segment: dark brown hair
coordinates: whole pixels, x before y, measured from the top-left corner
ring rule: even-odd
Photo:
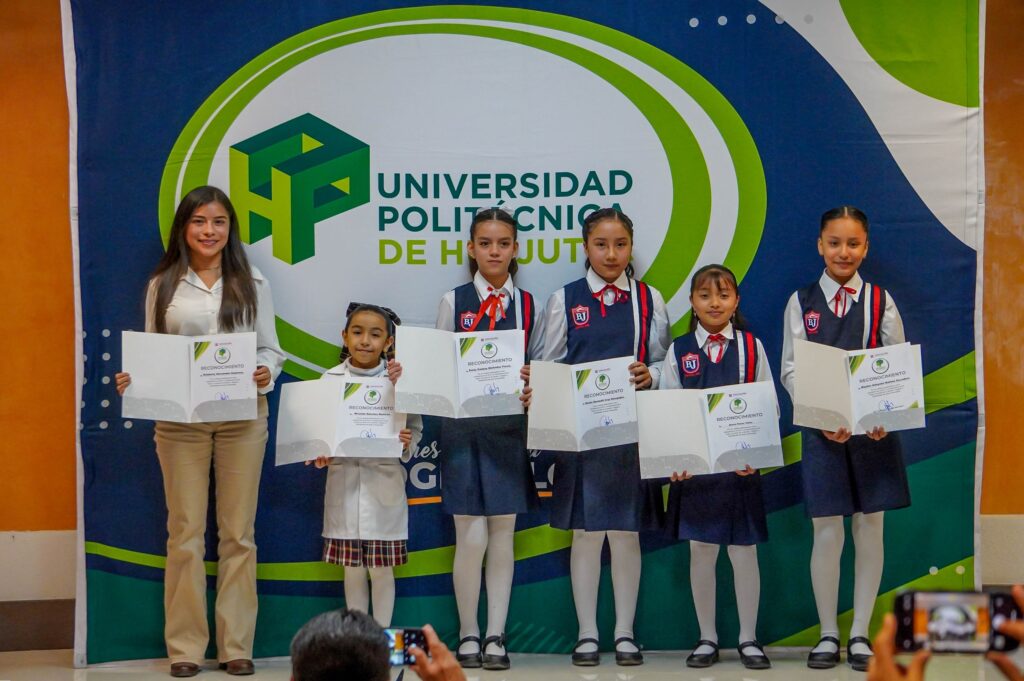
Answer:
[[[150,277],[155,286],[154,322],[157,333],[167,333],[166,322],[166,312],[181,278],[185,275],[190,265],[190,250],[185,239],[189,223],[196,210],[209,203],[220,203],[229,214],[229,229],[227,242],[221,253],[222,298],[218,318],[219,331],[225,332],[244,327],[254,322],[257,314],[257,295],[252,273],[240,238],[237,216],[231,202],[222,190],[211,186],[202,186],[192,190],[182,199],[177,208],[168,240],[167,250]]]
[[[822,214],[820,224],[819,235],[823,232],[828,222],[844,217],[848,217],[861,223],[866,234],[869,234],[869,223],[868,218],[864,212],[854,206],[844,205],[829,210]]]
[[[735,274],[728,268],[720,264],[710,264],[702,267],[695,272],[691,279],[690,296],[692,297],[696,290],[707,283],[712,283],[720,289],[732,288],[739,297],[738,284]],[[748,325],[745,319],[741,314],[738,305],[731,319],[734,328],[741,330],[746,330]],[[695,331],[699,321],[696,313],[692,309],[689,327],[689,333]]]
[[[361,312],[370,312],[379,316],[385,321],[385,326],[389,339],[396,336],[396,327],[401,324],[401,320],[397,314],[389,308],[372,304],[351,302],[346,312],[346,323],[343,331],[347,332],[355,315]],[[380,357],[386,361],[395,357],[395,344],[393,343],[390,348],[385,350]],[[349,349],[343,343],[339,359],[342,363],[351,356]]]
[[[517,243],[518,226],[517,222],[511,214],[501,208],[495,207],[478,211],[474,217],[470,226],[470,240],[472,241],[475,235],[476,227],[483,222],[495,221],[504,223],[512,228],[513,243]],[[508,269],[509,275],[514,277],[518,270],[518,265],[517,258],[514,256],[510,261]],[[479,268],[478,264],[475,258],[469,257],[469,268],[472,276],[474,277]]]

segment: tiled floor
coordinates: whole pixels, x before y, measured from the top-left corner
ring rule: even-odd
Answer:
[[[521,681],[526,679],[552,681],[666,681],[670,679],[689,679],[693,681],[831,681],[864,680],[866,676],[843,666],[832,670],[818,671],[807,669],[803,662],[804,652],[775,652],[772,656],[775,668],[762,672],[748,671],[741,666],[733,653],[724,653],[724,660],[709,670],[692,670],[684,667],[682,653],[648,653],[646,665],[624,669],[616,666],[611,655],[606,655],[602,666],[584,670],[570,665],[566,656],[544,655],[512,655],[513,668],[506,672],[484,672],[467,670],[467,681]],[[110,664],[76,670],[71,667],[71,651],[0,652],[0,681],[167,681],[168,677],[166,660]],[[997,669],[977,656],[944,656],[932,659],[926,674],[927,681],[998,681],[1004,678]],[[288,681],[291,668],[287,659],[257,660],[255,681]],[[228,681],[225,672],[216,671],[212,663],[197,677],[197,681]],[[408,673],[407,681],[416,681],[416,674]]]

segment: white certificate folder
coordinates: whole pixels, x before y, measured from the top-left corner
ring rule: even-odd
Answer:
[[[282,386],[277,425],[275,464],[279,466],[326,457],[395,458],[401,457],[403,446],[397,436],[405,424],[406,415],[395,412],[393,386],[388,378],[350,376],[343,381],[321,380],[294,382]]]
[[[660,478],[685,471],[695,475],[741,470],[750,465],[753,469],[783,466],[783,455],[778,424],[778,407],[773,383],[766,381],[716,387],[702,390],[682,389],[648,391],[637,394],[641,478]]]
[[[122,335],[122,369],[131,375],[131,381],[122,398],[122,417],[129,418],[189,423],[246,420],[257,418],[257,387],[252,377],[256,367],[256,334],[252,332],[203,336],[188,336],[124,331]]]
[[[523,330],[512,330],[457,333],[421,327],[398,326],[396,342],[396,359],[402,364],[403,374],[396,386],[396,408],[399,412],[454,418],[462,418],[522,414],[520,371],[525,362],[525,336]]]
[[[794,424],[833,432],[844,427],[854,434],[863,434],[880,426],[889,432],[925,427],[925,410],[920,346],[907,343],[862,350],[847,351],[800,339],[794,342]]]
[[[530,381],[533,396],[528,418],[527,448],[578,452],[613,446],[636,443],[638,437],[635,392],[628,366],[635,361],[632,357],[622,357],[573,365],[539,361],[532,362]]]

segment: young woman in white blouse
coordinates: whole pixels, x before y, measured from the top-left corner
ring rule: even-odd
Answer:
[[[257,368],[253,375],[259,394],[257,418],[246,421],[191,423],[156,422],[154,439],[163,476],[168,516],[167,562],[165,572],[165,638],[173,677],[195,676],[204,657],[209,638],[206,611],[205,536],[211,462],[215,476],[218,547],[217,597],[215,606],[217,655],[221,668],[234,675],[253,674],[252,655],[257,609],[254,527],[259,483],[267,438],[267,399],[284,360],[277,338],[270,286],[262,274],[248,263],[240,237],[236,214],[226,194],[215,187],[205,186],[191,190],[180,202],[172,224],[167,250],[150,279],[146,295],[146,332],[192,335],[255,331],[257,335]],[[124,372],[116,374],[117,391],[122,395],[132,378]]]

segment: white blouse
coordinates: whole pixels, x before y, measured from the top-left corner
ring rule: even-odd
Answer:
[[[218,279],[210,289],[190,267],[180,281],[166,310],[165,323],[168,333],[178,335],[204,335],[220,333],[218,317],[221,303],[223,287],[222,280]],[[257,391],[262,395],[272,391],[285,359],[277,335],[272,296],[269,283],[256,267],[251,268],[257,295],[257,317],[247,326],[235,328],[234,332],[257,332],[257,364],[267,367],[271,373],[271,382]],[[156,280],[152,279],[147,287],[145,328],[147,332],[156,332],[155,319]]]

